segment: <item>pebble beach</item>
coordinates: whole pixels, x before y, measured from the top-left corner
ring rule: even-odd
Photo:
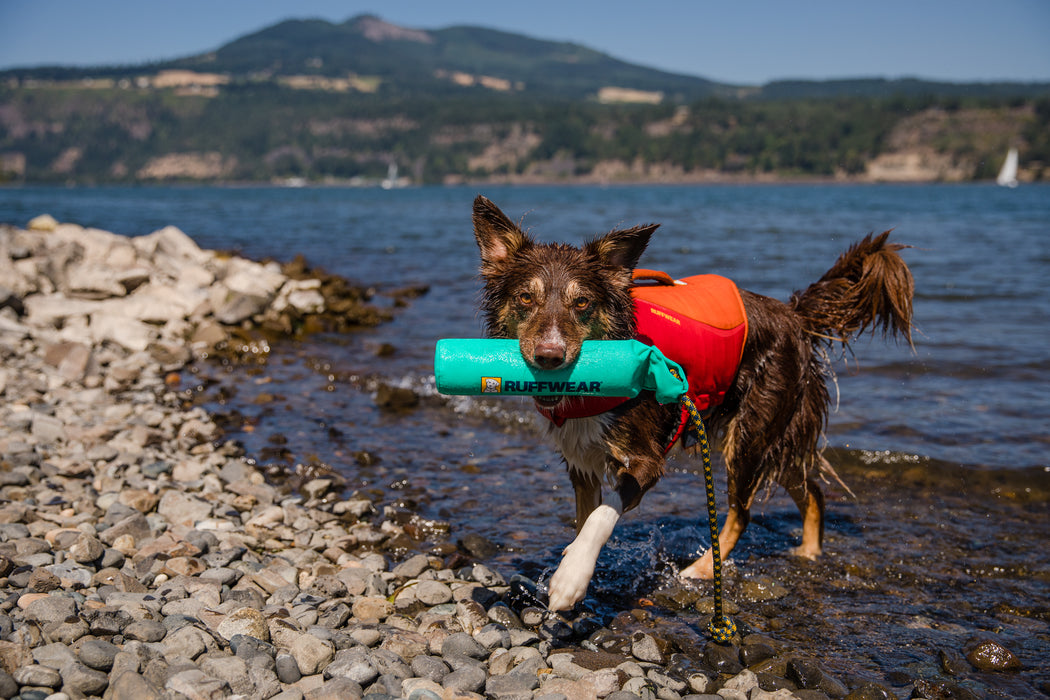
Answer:
[[[963,685],[910,679],[902,684],[836,677],[816,658],[745,626],[729,644],[713,644],[703,633],[709,613],[692,626],[659,624],[643,605],[605,621],[587,613],[565,616],[545,612],[541,587],[521,576],[505,576],[468,545],[442,556],[391,548],[407,527],[375,494],[348,492],[338,474],[319,472],[281,480],[258,466],[185,392],[195,365],[239,353],[265,352],[253,330],[290,335],[321,327],[343,331],[386,320],[385,312],[368,305],[368,292],[304,271],[206,250],[173,226],[133,239],[40,216],[23,228],[0,229],[0,698],[204,699],[209,698],[492,700],[734,700],[926,697],[978,698]],[[990,642],[943,661],[1008,672],[1019,663],[1009,650]]]

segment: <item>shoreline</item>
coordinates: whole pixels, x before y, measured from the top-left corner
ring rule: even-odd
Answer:
[[[745,700],[891,697],[922,679],[898,683],[836,678],[811,656],[747,628],[728,646],[711,643],[699,633],[707,619],[701,611],[696,626],[665,626],[645,607],[624,611],[607,623],[584,611],[573,616],[547,615],[532,582],[517,576],[508,580],[463,545],[444,558],[423,552],[398,560],[386,548],[406,532],[376,496],[343,493],[339,476],[321,473],[305,478],[297,491],[270,480],[182,391],[191,367],[247,329],[290,327],[322,314],[331,300],[319,278],[293,278],[270,266],[203,250],[172,226],[135,239],[40,218],[27,230],[0,228],[0,314],[0,598],[0,697],[190,698],[244,697],[451,700],[597,699]]]
[[[34,188],[155,187],[205,187],[256,188],[269,187],[293,189],[329,188],[334,189],[382,189],[386,191],[427,187],[512,186],[521,187],[568,186],[597,186],[604,187],[737,185],[741,186],[764,185],[922,186],[937,185],[996,185],[995,179],[951,180],[927,178],[875,179],[866,176],[812,175],[739,175],[711,172],[693,176],[645,178],[602,178],[589,175],[567,178],[549,178],[522,176],[509,176],[474,179],[463,177],[455,177],[439,183],[411,183],[388,189],[380,187],[380,180],[357,183],[347,180],[260,180],[256,181],[175,179],[140,181],[60,182],[0,182],[0,189]],[[1037,186],[1046,183],[1038,181],[1023,182],[1021,186]]]

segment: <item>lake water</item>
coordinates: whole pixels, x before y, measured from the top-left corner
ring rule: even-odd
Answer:
[[[894,229],[892,239],[915,247],[903,252],[916,281],[914,349],[877,340],[856,342],[853,355],[836,362],[838,396],[827,433],[831,459],[857,496],[830,490],[826,556],[813,565],[784,554],[799,532],[796,512],[781,494],[764,503],[735,553],[727,584],[753,576],[771,576],[791,587],[793,597],[772,603],[777,635],[810,649],[816,644],[842,673],[883,675],[904,667],[935,675],[937,649],[958,647],[972,635],[997,634],[1028,666],[1022,676],[964,679],[994,696],[1021,697],[1050,682],[1050,565],[1045,554],[1050,520],[1050,185],[1012,189],[979,184],[894,186],[808,185],[355,189],[242,187],[0,188],[0,221],[23,225],[37,213],[133,236],[175,224],[204,247],[235,250],[251,257],[287,260],[301,253],[312,263],[382,292],[408,285],[429,284],[430,292],[397,311],[395,322],[348,337],[322,337],[276,347],[266,369],[234,369],[226,390],[208,397],[212,409],[226,414],[231,433],[260,461],[322,462],[344,473],[353,487],[373,490],[453,526],[452,539],[474,530],[501,546],[495,562],[542,579],[571,535],[572,495],[558,457],[544,441],[528,400],[443,399],[433,393],[432,358],[437,338],[480,336],[476,250],[470,220],[472,198],[482,192],[542,240],[579,242],[611,229],[660,222],[641,265],[681,276],[713,272],[733,278],[743,288],[783,299],[817,279],[849,244],[870,232]],[[609,612],[673,578],[672,571],[706,546],[696,465],[683,458],[624,522],[603,554],[588,602]],[[426,397],[422,407],[405,415],[377,410],[370,394],[379,381],[413,387]],[[379,357],[374,350],[389,342],[395,355]]]
[[[831,445],[918,455],[970,466],[1023,467],[1050,465],[1050,284],[1050,186],[1031,186],[1010,190],[989,185],[913,186],[759,186],[575,187],[484,188],[484,193],[541,239],[578,242],[616,227],[652,222],[662,223],[642,263],[680,276],[708,272],[730,276],[743,288],[783,299],[818,278],[846,246],[868,232],[895,229],[893,239],[916,247],[904,253],[916,279],[915,349],[861,341],[853,357],[836,365],[841,400],[828,428]],[[400,376],[427,374],[436,338],[479,336],[480,326],[475,313],[477,256],[471,233],[470,203],[477,190],[464,188],[401,189],[157,188],[0,189],[0,221],[22,224],[39,213],[128,235],[140,235],[173,223],[205,247],[238,250],[251,257],[289,259],[299,253],[330,271],[381,289],[419,283],[430,284],[431,292],[400,315],[396,323],[374,334],[401,349],[397,360],[366,369]]]

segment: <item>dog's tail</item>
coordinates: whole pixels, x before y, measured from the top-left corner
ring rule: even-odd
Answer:
[[[846,349],[852,340],[869,328],[882,331],[883,335],[906,339],[911,345],[913,282],[912,274],[897,251],[911,246],[887,242],[890,230],[876,236],[870,234],[849,248],[822,278],[802,292],[795,292],[789,303],[802,318],[808,332],[814,336],[814,343],[838,341]]]

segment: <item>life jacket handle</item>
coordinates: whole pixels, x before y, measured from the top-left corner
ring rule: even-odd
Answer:
[[[676,280],[667,273],[663,271],[639,268],[632,271],[632,281],[636,284],[640,282],[655,282],[661,285],[670,286],[686,284],[683,282]]]

